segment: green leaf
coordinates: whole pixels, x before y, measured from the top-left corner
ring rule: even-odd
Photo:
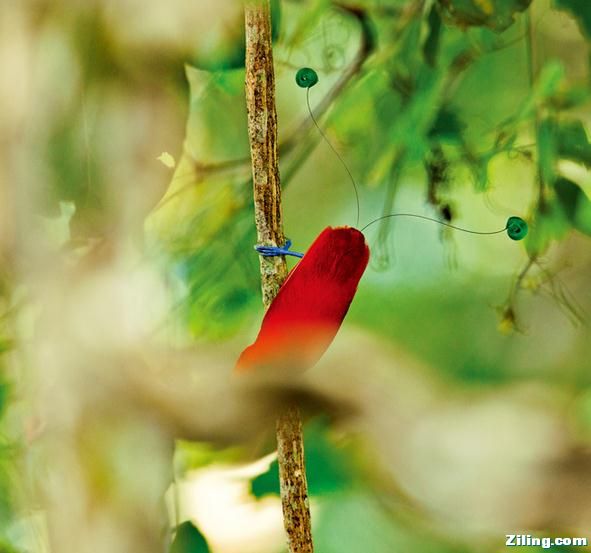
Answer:
[[[563,236],[570,230],[571,226],[565,216],[563,211],[560,206],[555,203],[551,203],[544,206],[544,210],[536,213],[530,225],[530,230],[525,240],[526,249],[529,254],[534,257],[544,253],[550,245],[552,241],[559,239]]]
[[[574,183],[566,178],[561,177],[555,180],[554,186],[559,203],[566,217],[573,227],[583,233],[591,236],[591,202],[582,189]]]
[[[178,527],[170,549],[170,553],[210,553],[210,549],[205,538],[196,526],[191,521],[185,521]]]
[[[553,240],[561,239],[567,232],[573,228],[587,235],[591,235],[591,202],[582,189],[572,181],[562,177],[552,180],[557,200],[544,206],[544,210],[537,213],[532,223],[530,232],[525,240],[527,251],[532,255],[538,255],[544,252]]]
[[[298,46],[309,36],[310,30],[316,28],[325,13],[326,9],[330,4],[329,0],[312,0],[306,3],[302,16],[297,18],[297,23],[291,27],[285,38],[285,42],[293,46]]]
[[[538,151],[540,174],[542,182],[548,183],[553,182],[555,177],[556,145],[556,123],[554,119],[548,118],[540,123],[537,134],[538,142]]]
[[[532,0],[438,0],[449,19],[460,27],[479,26],[487,27],[497,32],[503,31],[513,24],[516,14],[523,11],[528,8]]]
[[[317,420],[308,424],[304,430],[306,449],[305,449],[308,486],[310,495],[320,495],[343,490],[349,486],[352,475],[352,468],[342,449],[336,448],[330,441],[327,430],[327,423],[323,420]],[[279,495],[279,487],[278,464],[275,460],[268,470],[251,481],[251,490],[253,495],[258,498],[270,494]]]
[[[429,138],[437,140],[449,142],[456,142],[461,143],[462,133],[466,128],[466,124],[462,121],[457,112],[446,106],[443,106],[439,111],[435,119],[429,132]]]
[[[586,131],[581,121],[576,120],[562,123],[556,128],[556,140],[558,153],[560,157],[574,161],[582,164],[591,169],[591,148]]]
[[[568,11],[575,20],[576,20],[581,31],[587,38],[591,38],[591,3],[587,0],[554,0],[554,5],[556,9]]]
[[[560,92],[560,88],[564,81],[565,77],[565,70],[563,64],[557,61],[553,60],[546,63],[542,69],[537,79],[533,88],[515,114],[510,117],[504,122],[504,126],[516,124],[534,116],[536,112],[540,107],[544,107],[553,101]]]
[[[556,94],[559,90],[559,86],[564,79],[565,75],[564,65],[560,62],[555,60],[551,60],[544,65],[536,82],[534,90],[534,96],[539,100],[544,100]]]
[[[243,70],[210,72],[187,67],[187,76],[190,86],[190,108],[183,154],[178,163],[171,182],[164,196],[146,220],[147,242],[164,245],[166,249],[191,252],[206,244],[220,231],[224,224],[237,214],[245,204],[249,190],[246,185],[251,177],[248,162],[233,172],[219,170],[225,163],[243,159],[248,160],[250,153],[248,141],[246,108]],[[231,132],[220,132],[220,129],[232,129]],[[215,165],[218,170],[207,169]]]
[[[249,200],[251,196],[248,135],[243,70],[209,72],[186,67],[190,88],[190,108],[183,154],[178,162],[171,182],[163,198],[145,220],[146,247],[156,254],[168,258],[170,279],[176,285],[174,301],[180,306],[176,314],[192,335],[219,338],[233,333],[253,304],[260,285],[256,276],[258,260],[252,253],[252,245],[256,240]],[[221,170],[227,163],[236,170]]]
[[[390,132],[390,140],[392,144],[400,145],[404,151],[409,161],[421,161],[429,147],[427,136],[439,112],[440,97],[445,85],[445,77],[443,72],[437,72],[424,65],[418,72],[415,79],[416,90],[412,96],[412,100],[407,103],[404,110],[400,113]]]
[[[187,126],[186,149],[192,160],[205,164],[213,164],[231,160],[248,158],[250,150],[248,140],[246,104],[244,86],[244,70],[222,71],[211,72],[187,67],[186,72],[190,87],[190,110]],[[233,133],[220,132],[220,129],[233,129]]]
[[[423,46],[423,55],[425,60],[430,66],[435,67],[440,43],[442,25],[442,21],[437,7],[434,3],[429,13],[427,21],[428,27],[428,33]]]

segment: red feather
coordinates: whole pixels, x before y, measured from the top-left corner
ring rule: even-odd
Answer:
[[[242,371],[258,367],[275,366],[279,368],[293,368],[304,370],[313,366],[325,352],[337,333],[348,310],[369,260],[369,249],[361,232],[351,227],[327,227],[316,239],[303,258],[290,273],[264,316],[260,331],[255,342],[243,351],[237,363],[237,370]]]

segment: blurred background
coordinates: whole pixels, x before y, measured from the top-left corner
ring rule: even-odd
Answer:
[[[591,7],[578,0],[272,0],[272,11],[285,231],[296,251],[305,251],[323,227],[355,223],[355,195],[344,168],[311,122],[304,91],[293,80],[299,67],[314,67],[320,79],[308,98],[321,127],[350,168],[359,186],[362,225],[391,212],[412,212],[478,231],[497,231],[515,214],[530,222],[527,239],[514,243],[504,233],[480,237],[411,218],[387,219],[366,229],[372,257],[342,330],[322,361],[304,376],[262,375],[246,382],[231,374],[237,356],[255,337],[263,315],[254,225],[245,100],[243,5],[238,0],[170,0],[166,3],[129,0],[23,0],[0,5],[0,296],[0,552],[138,552],[285,553],[273,435],[276,410],[296,395],[305,405],[306,456],[317,552],[493,552],[505,550],[505,534],[591,537],[591,343],[587,317],[591,306],[591,178],[589,41],[591,37]]]

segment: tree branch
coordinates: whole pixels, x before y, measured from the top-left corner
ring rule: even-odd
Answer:
[[[283,245],[285,241],[282,224],[281,194],[277,150],[277,124],[271,32],[270,9],[268,0],[253,1],[247,3],[245,7],[246,47],[246,96],[248,115],[248,127],[252,165],[255,220],[259,245]],[[304,448],[300,414],[298,407],[290,407],[277,421],[278,458],[283,515],[290,553],[313,553],[313,548],[304,457]],[[265,258],[260,256],[263,304],[268,307],[277,294],[287,275],[287,268],[284,257]]]

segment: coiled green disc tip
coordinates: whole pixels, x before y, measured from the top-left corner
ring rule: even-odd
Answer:
[[[525,220],[519,217],[513,216],[508,219],[506,226],[508,236],[513,240],[521,240],[527,236],[528,230],[528,226]]]
[[[298,86],[302,88],[310,88],[316,84],[319,80],[316,71],[310,68],[302,68],[297,71],[295,79]]]

